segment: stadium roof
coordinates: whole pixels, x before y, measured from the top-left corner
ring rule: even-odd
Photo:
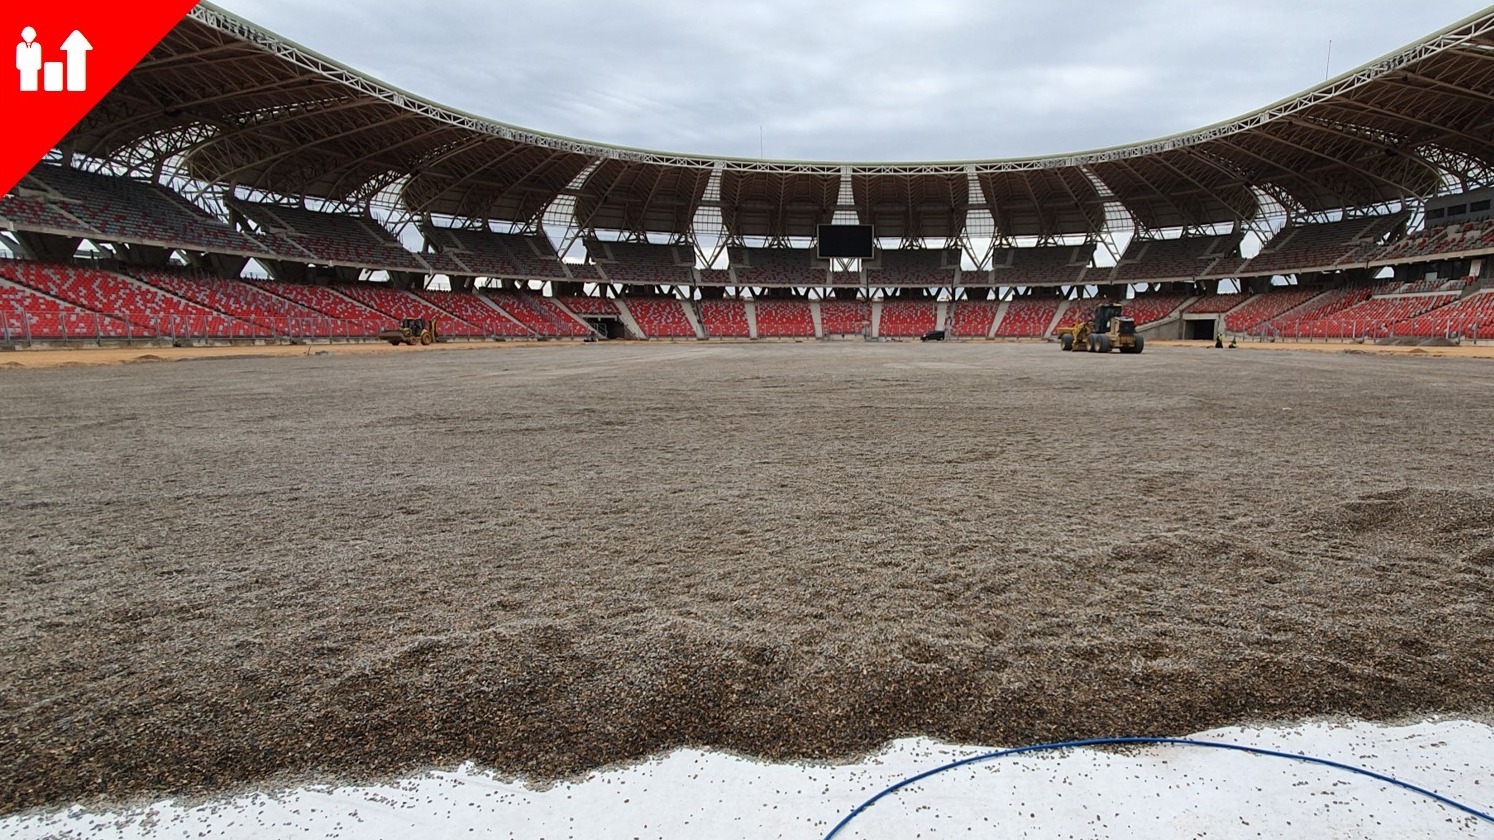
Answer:
[[[579,228],[687,235],[703,202],[718,206],[729,235],[744,237],[808,236],[849,200],[861,222],[877,225],[879,235],[910,240],[959,236],[972,206],[989,208],[999,237],[1098,234],[1105,224],[1104,204],[1113,196],[1146,229],[1189,227],[1253,218],[1265,200],[1297,215],[1391,203],[1494,183],[1494,7],[1314,89],[1226,123],[1148,142],[1094,151],[1035,158],[929,163],[802,162],[678,155],[547,135],[447,108],[368,77],[202,2],[69,134],[65,147],[99,159],[181,158],[196,179],[284,195],[360,204],[393,186],[410,212],[534,224],[559,195],[573,196]]]

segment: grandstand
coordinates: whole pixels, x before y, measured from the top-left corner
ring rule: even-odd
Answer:
[[[1347,265],[1364,265],[1371,255],[1377,252],[1386,238],[1405,220],[1403,213],[1393,215],[1352,218],[1334,222],[1292,225],[1286,226],[1264,245],[1258,255],[1246,261],[1240,271],[1241,276],[1249,276],[1329,270]]]
[[[316,322],[326,319],[321,313],[274,295],[252,284],[197,274],[156,271],[140,271],[134,275],[136,279],[168,293],[256,326],[263,330],[262,337],[318,335],[329,335]]]
[[[1304,289],[1296,286],[1272,289],[1252,296],[1226,312],[1226,331],[1236,334],[1255,334],[1261,325],[1278,318],[1307,303],[1321,292],[1317,289]],[[1201,304],[1210,299],[1204,297]],[[1237,296],[1220,296],[1232,298]]]
[[[149,330],[126,320],[98,313],[7,280],[10,272],[0,266],[0,339],[7,343],[21,343],[58,341],[145,338],[154,335]]]
[[[697,333],[684,309],[685,302],[672,298],[656,298],[630,297],[623,303],[642,333],[643,337],[652,338],[697,338]]]
[[[869,303],[862,301],[851,301],[828,299],[820,302],[821,326],[821,336],[826,337],[870,334],[871,325],[871,308]]]
[[[816,264],[813,251],[805,249],[761,248],[730,248],[729,252],[735,277],[735,284],[747,287],[822,287],[826,281],[827,264],[823,262]]]
[[[544,235],[499,234],[487,230],[446,228],[424,224],[421,228],[428,247],[459,265],[467,273],[479,276],[512,279],[554,279],[567,277],[549,240]]]
[[[1369,258],[1370,265],[1385,265],[1488,254],[1490,248],[1494,248],[1494,219],[1485,219],[1477,222],[1435,226],[1397,240],[1375,251]]]
[[[1078,284],[1091,263],[1097,244],[1092,242],[1077,246],[1058,246],[995,248],[990,281],[996,286],[1033,286]]]
[[[234,199],[229,206],[252,221],[259,231],[274,238],[270,241],[278,247],[277,256],[295,260],[309,260],[317,264],[353,266],[371,269],[429,270],[416,255],[405,249],[391,233],[371,217],[310,210],[297,206],[264,204]]]
[[[877,333],[881,337],[903,337],[920,336],[937,328],[937,304],[933,301],[884,300],[881,305]]]
[[[1123,302],[1123,315],[1133,319],[1138,327],[1145,327],[1167,318],[1179,309],[1190,296],[1185,293],[1174,293],[1156,292],[1139,295]]]
[[[491,294],[490,301],[505,313],[526,326],[535,336],[551,338],[577,338],[591,335],[591,330],[554,301],[544,297],[524,293],[499,291]]]
[[[447,314],[438,324],[438,332],[449,335],[448,326],[464,324],[476,328],[478,334],[489,338],[530,337],[537,335],[534,329],[511,316],[507,312],[484,295],[442,291],[423,290],[415,292],[422,300]]]
[[[754,302],[758,338],[813,338],[816,334],[811,303],[803,300],[759,299]]]
[[[862,334],[875,316],[878,336],[924,333],[946,305],[908,299],[901,289],[994,287],[993,301],[950,301],[944,324],[959,336],[1037,337],[1092,310],[1096,296],[1123,299],[1141,327],[1165,327],[1177,316],[1223,315],[1232,331],[1296,329],[1337,316],[1316,304],[1361,304],[1375,267],[1426,263],[1425,279],[1403,279],[1397,295],[1460,293],[1489,276],[1494,230],[1478,173],[1494,171],[1494,151],[1467,147],[1467,100],[1486,101],[1485,84],[1458,70],[1466,48],[1494,32],[1492,13],[1291,104],[1292,119],[1260,115],[1152,144],[1051,158],[935,164],[819,164],[680,156],[544,136],[421,104],[349,70],[330,77],[309,70],[318,58],[217,8],[195,8],[151,53],[152,74],[130,73],[103,107],[72,130],[61,148],[0,199],[7,251],[54,268],[84,256],[118,270],[120,279],[73,293],[73,322],[101,316],[98,338],[122,323],[160,338],[175,329],[226,340],[322,336],[369,337],[389,318],[440,315],[451,338],[584,338],[593,334],[575,315],[634,323],[646,337],[796,337]],[[876,225],[880,241],[898,241],[865,261],[819,261],[806,245],[828,220]],[[1299,290],[1192,298],[1199,280],[1294,276],[1322,291],[1311,308]],[[177,142],[177,123],[143,102],[213,101],[215,125],[239,125],[234,132]],[[1391,74],[1415,72],[1427,85],[1417,116],[1396,117],[1403,95]],[[368,122],[351,129],[320,109],[328,94]],[[1251,259],[1240,254],[1243,231],[1277,230]],[[245,258],[257,259],[275,280],[244,285]],[[47,311],[41,301],[13,292],[9,312]],[[1352,313],[1389,319],[1417,308],[1410,303]],[[1101,246],[1115,254],[1119,235],[1129,239],[1114,265],[1094,265]],[[1031,287],[1061,287],[1069,302],[1031,296]],[[505,281],[504,291],[473,293],[479,277]],[[697,306],[697,285],[726,290]],[[770,288],[792,299],[745,301]],[[1334,134],[1313,130],[1314,121],[1344,127]],[[726,260],[698,270],[698,254]],[[404,247],[420,235],[420,254]]]
[[[1115,272],[1106,279],[1113,283],[1129,283],[1189,280],[1210,276],[1211,270],[1223,258],[1238,256],[1242,232],[1225,235],[1184,237],[1175,239],[1132,239],[1115,268]]]
[[[1339,313],[1368,300],[1373,296],[1375,290],[1368,286],[1354,285],[1341,287],[1313,297],[1308,304],[1290,310],[1283,315],[1260,322],[1248,332],[1252,335],[1265,336],[1295,337],[1303,335],[1305,326],[1317,321],[1330,319]]]
[[[1280,326],[1281,336],[1293,338],[1352,338],[1381,339],[1403,334],[1398,328],[1401,323],[1409,321],[1455,301],[1460,296],[1454,293],[1439,294],[1398,295],[1376,296],[1328,314],[1319,315],[1311,319],[1297,319],[1289,328]]]
[[[604,242],[593,239],[586,242],[587,250],[609,282],[632,285],[659,286],[685,286],[694,284],[693,257],[688,250],[671,245],[658,245],[628,242]]]
[[[950,320],[950,333],[951,337],[972,338],[984,338],[989,336],[994,328],[1001,304],[997,301],[983,300],[959,300],[952,303],[952,316]]]
[[[699,302],[698,309],[701,324],[706,336],[713,338],[746,338],[750,336],[750,328],[747,312],[747,304],[739,300],[708,300]]]
[[[36,224],[40,227],[82,237],[239,254],[263,254],[262,247],[163,186],[130,178],[106,176],[63,166],[42,164],[35,167],[0,208],[0,215],[16,214],[16,221]]]
[[[617,305],[613,300],[601,297],[583,295],[562,297],[557,301],[570,311],[580,316],[595,315],[593,316],[616,317],[619,313]]]
[[[732,269],[698,269],[701,287],[730,287],[740,285],[735,273]]]
[[[77,219],[35,193],[27,194],[27,179],[23,179],[16,192],[0,196],[0,227],[37,231],[60,235],[77,235],[97,233]]]
[[[879,252],[876,262],[865,267],[868,285],[882,287],[952,287],[955,283],[955,273],[960,265],[961,255],[957,249],[908,249],[904,250],[884,250]]]
[[[265,334],[254,322],[232,317],[130,278],[111,272],[77,266],[19,262],[11,262],[0,267],[0,275],[18,285],[74,307],[123,321],[131,325],[130,337],[150,336],[175,339],[250,338]],[[25,298],[20,303],[37,305],[36,298]],[[113,330],[107,321],[100,321],[101,329]]]
[[[1054,297],[1026,298],[1010,301],[1004,314],[995,327],[995,336],[1005,338],[1040,337],[1046,335],[1057,317],[1064,300]],[[1093,310],[1093,301],[1084,305]]]
[[[1226,293],[1201,297],[1185,309],[1183,315],[1220,314],[1228,312],[1250,299],[1252,295],[1245,293]]]
[[[1480,292],[1404,320],[1395,325],[1395,334],[1402,336],[1429,338],[1488,340],[1494,337],[1494,290]]]
[[[358,302],[396,322],[405,318],[441,319],[439,329],[443,335],[480,335],[474,327],[437,308],[408,292],[380,284],[354,283],[335,285],[332,290],[346,297]]]

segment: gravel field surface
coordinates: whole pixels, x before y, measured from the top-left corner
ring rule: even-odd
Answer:
[[[1494,688],[1494,363],[1482,359],[1156,347],[1139,356],[1064,354],[1051,345],[847,342],[749,345],[577,345],[441,352],[232,357],[167,364],[0,370],[0,812],[164,794],[203,795],[288,779],[369,779],[472,760],[498,771],[554,780],[685,744],[775,759],[848,757],[908,735],[993,745],[1121,735],[1178,735],[1224,725],[1346,715],[1382,722],[1436,714],[1488,720]]]

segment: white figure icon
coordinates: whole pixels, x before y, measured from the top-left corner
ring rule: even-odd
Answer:
[[[35,29],[27,25],[22,31],[22,43],[18,44],[16,51],[16,67],[20,74],[20,92],[38,91],[38,76],[43,64],[41,45],[34,43],[36,35]]]
[[[56,61],[43,62],[42,45],[35,43],[36,33],[33,27],[27,26],[22,29],[22,41],[16,48],[16,67],[20,75],[19,90],[23,92],[33,92],[38,90],[38,76],[41,77],[41,89],[48,91],[86,91],[86,71],[87,53],[93,48],[81,32],[74,30],[60,47],[66,55],[66,62]]]

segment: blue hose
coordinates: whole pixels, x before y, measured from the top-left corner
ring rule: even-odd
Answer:
[[[918,774],[898,782],[875,795],[852,811],[825,836],[824,840],[832,840],[849,823],[879,800],[903,788],[930,777],[959,767],[1018,754],[1089,746],[1123,744],[1182,745],[1231,750],[1269,757],[1286,759],[1324,766],[1365,776],[1400,787],[1429,798],[1493,824],[1494,816],[1415,785],[1366,769],[1325,759],[1223,742],[1204,741],[1182,738],[1148,737],[1116,737],[1068,741],[1013,748],[966,758]]]

